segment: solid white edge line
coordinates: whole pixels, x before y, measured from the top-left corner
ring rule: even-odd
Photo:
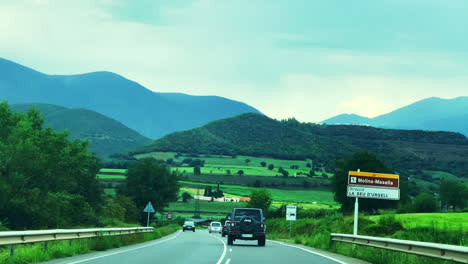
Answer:
[[[159,241],[143,246],[129,249],[107,254],[94,257],[87,259],[71,262],[65,262],[63,263],[71,264],[75,264],[85,262],[92,260],[110,256],[119,254],[127,252],[144,248],[152,246],[166,242],[175,238],[181,234],[183,232],[179,231],[178,230],[177,234],[167,239]]]
[[[326,258],[341,264],[347,264],[347,263],[336,259],[332,257],[321,254],[305,248],[298,246],[292,245],[277,241],[271,240],[267,240],[270,242],[272,242],[285,246],[296,248],[310,253],[313,254]]]
[[[216,264],[221,264],[224,259],[226,255],[227,250],[227,246],[225,242],[221,239],[210,234],[210,236],[217,239],[222,242],[223,246],[224,247],[223,252],[220,258]]]
[[[231,261],[230,257],[228,260],[227,258],[227,262],[226,260],[225,264],[229,264]]]

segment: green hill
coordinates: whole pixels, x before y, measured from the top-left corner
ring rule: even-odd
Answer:
[[[138,153],[155,152],[153,151],[227,155],[237,155],[264,156],[289,159],[304,159],[309,158],[324,165],[331,170],[334,166],[336,161],[358,151],[369,151],[377,154],[390,166],[399,171],[415,169],[421,169],[453,172],[460,175],[468,170],[468,139],[461,134],[450,132],[435,132],[416,130],[401,130],[377,128],[366,126],[336,125],[324,125],[305,123],[301,123],[293,119],[278,121],[259,114],[244,114],[235,117],[216,121],[199,128],[182,132],[177,132],[166,136],[145,147],[139,149]]]
[[[111,154],[124,152],[131,150],[149,143],[149,139],[141,135],[135,131],[112,119],[93,111],[84,109],[71,109],[60,106],[47,104],[19,104],[11,106],[13,110],[21,112],[28,111],[34,105],[41,113],[45,120],[45,126],[49,126],[60,131],[69,130],[71,138],[88,139],[90,142],[90,147],[91,151],[96,153],[99,157],[105,157]]]

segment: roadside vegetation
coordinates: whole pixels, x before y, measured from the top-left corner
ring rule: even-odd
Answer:
[[[403,263],[414,264],[431,264],[454,263],[447,261],[442,261],[431,258],[418,256],[362,246],[357,246],[345,243],[331,241],[330,233],[340,233],[351,234],[353,227],[353,218],[350,216],[345,216],[338,212],[329,212],[331,214],[317,218],[299,219],[293,223],[291,236],[289,236],[289,222],[283,219],[273,219],[267,221],[268,231],[269,229],[268,238],[278,240],[299,244],[365,260],[375,264],[399,264]],[[361,217],[359,221],[359,235],[366,235],[418,241],[432,242],[455,245],[467,246],[468,231],[466,229],[438,228],[424,226],[417,226],[418,218],[415,219],[413,227],[409,228],[405,228],[398,219],[398,216],[386,215],[378,218],[375,222],[366,217]],[[447,227],[457,221],[457,217],[451,218],[449,212],[446,215],[447,222],[445,223]],[[458,226],[463,223],[457,222]]]
[[[45,251],[43,243],[37,243],[30,245],[20,245],[16,246],[14,256],[11,257],[9,248],[5,247],[0,247],[0,263],[9,264],[21,264],[41,262],[59,258],[69,257],[81,254],[89,253],[93,251],[103,251],[109,249],[121,247],[161,238],[174,232],[180,229],[180,226],[176,225],[171,225],[155,228],[154,232],[133,234],[116,236],[104,236],[102,237],[63,241],[48,242],[48,249]]]

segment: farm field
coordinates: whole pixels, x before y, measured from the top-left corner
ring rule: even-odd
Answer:
[[[102,173],[98,174],[95,176],[99,179],[126,179],[126,176],[124,175],[117,175],[101,174]]]
[[[211,212],[231,212],[233,208],[245,207],[246,203],[242,202],[235,203],[233,202],[217,202],[203,201],[199,201],[200,207],[200,211]],[[195,207],[195,200],[191,199],[188,203],[180,202],[174,202],[169,204],[165,211],[193,211]]]
[[[235,157],[225,156],[215,156],[201,155],[197,157],[180,156],[176,159],[176,152],[151,152],[153,153],[139,154],[134,156],[138,159],[152,157],[159,160],[165,160],[172,159],[176,163],[182,163],[183,160],[188,158],[204,160],[206,165],[200,169],[203,174],[228,174],[229,169],[231,174],[236,174],[239,170],[243,170],[245,175],[272,176],[281,175],[278,171],[278,167],[282,167],[292,175],[299,173],[309,174],[310,168],[305,165],[310,162],[313,166],[313,161],[297,160],[286,160],[269,158],[246,156],[242,156],[240,155]],[[193,167],[183,166],[173,167],[174,170],[177,170],[182,173],[193,173]],[[274,164],[274,170],[270,170],[266,167],[270,164]],[[316,174],[322,175],[323,171],[316,171]],[[260,162],[265,162],[266,166],[262,167]],[[298,169],[291,169],[291,166],[298,166]],[[328,176],[333,176],[329,173],[324,173]]]
[[[444,230],[452,230],[456,231],[460,230],[464,232],[468,232],[468,213],[413,213],[409,214],[395,214],[396,219],[400,221],[405,228],[417,228],[421,227],[434,228]],[[373,221],[377,221],[380,215],[375,216],[370,216],[369,219]]]
[[[100,173],[104,174],[109,173],[118,173],[125,174],[127,173],[127,169],[116,169],[106,168],[102,168],[101,170],[100,168]]]
[[[337,207],[338,205],[333,198],[333,193],[325,189],[307,190],[296,190],[280,189],[266,188],[272,195],[272,197],[275,202],[283,202],[311,204],[321,205],[325,205],[329,207]],[[233,185],[221,185],[221,189],[225,194],[227,196],[237,195],[238,196],[249,196],[254,190],[259,188]],[[194,182],[181,181],[182,187],[194,189],[198,186],[202,188],[205,186],[211,186],[215,187],[217,185],[213,184],[193,183]]]

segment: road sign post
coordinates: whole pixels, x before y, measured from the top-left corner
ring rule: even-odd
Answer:
[[[357,236],[358,230],[358,222],[359,198],[361,198],[391,200],[400,200],[399,179],[399,175],[393,174],[388,174],[365,172],[361,172],[359,168],[357,171],[349,171],[348,179],[347,196],[350,197],[355,197],[354,223],[353,234]]]
[[[147,227],[149,227],[149,221],[150,213],[155,213],[155,211],[154,207],[153,207],[151,202],[148,202],[148,203],[144,209],[144,210],[142,211],[147,213]]]
[[[290,222],[289,231],[289,235],[291,238],[292,225],[293,221],[296,221],[297,215],[297,207],[292,205],[288,205],[286,208],[286,220]]]

